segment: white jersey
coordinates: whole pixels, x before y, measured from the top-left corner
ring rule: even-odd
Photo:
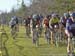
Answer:
[[[15,25],[16,23],[15,18],[11,18],[11,21],[10,19],[9,25]]]

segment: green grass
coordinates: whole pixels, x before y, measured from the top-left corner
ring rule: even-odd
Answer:
[[[44,38],[40,38],[39,42],[39,46],[37,48],[32,42],[32,38],[26,38],[24,32],[25,34],[25,30],[24,27],[20,27],[20,32],[17,34],[19,34],[17,38],[16,36],[16,40],[13,40],[13,39],[10,33],[9,34],[10,30],[8,27],[5,27],[6,32],[9,38],[5,44],[6,47],[8,52],[9,56],[65,56],[67,55],[58,55],[59,54],[66,54],[66,46],[65,45],[57,47],[50,45],[49,46]],[[3,42],[6,38],[6,37],[5,35],[2,39],[3,39]],[[3,54],[6,54],[5,50],[4,52],[3,50]],[[56,55],[56,54],[57,54],[57,55]]]

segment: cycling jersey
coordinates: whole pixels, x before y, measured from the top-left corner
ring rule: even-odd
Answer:
[[[57,18],[53,18],[50,20],[50,24],[54,24],[59,22],[59,19]]]
[[[57,18],[52,18],[49,23],[50,25],[50,27],[51,25],[53,29],[55,25],[58,25],[59,27],[59,19]]]
[[[67,18],[66,26],[66,30],[68,30],[68,32],[72,33],[73,36],[75,36],[75,27],[74,29],[75,24],[74,26],[75,22],[74,23],[70,17],[68,20]]]
[[[44,19],[44,23],[46,27],[49,27],[49,20],[48,19]]]

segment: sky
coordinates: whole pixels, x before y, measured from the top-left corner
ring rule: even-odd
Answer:
[[[4,11],[10,12],[13,7],[17,8],[17,0],[0,0],[0,12],[3,11],[1,12],[6,12]],[[27,6],[31,5],[30,4],[29,0],[25,0],[26,7]],[[18,0],[20,1],[19,4],[21,4],[22,0]]]

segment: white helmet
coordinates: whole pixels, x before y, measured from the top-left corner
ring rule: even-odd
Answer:
[[[53,12],[52,17],[55,17],[57,15],[54,13]]]

